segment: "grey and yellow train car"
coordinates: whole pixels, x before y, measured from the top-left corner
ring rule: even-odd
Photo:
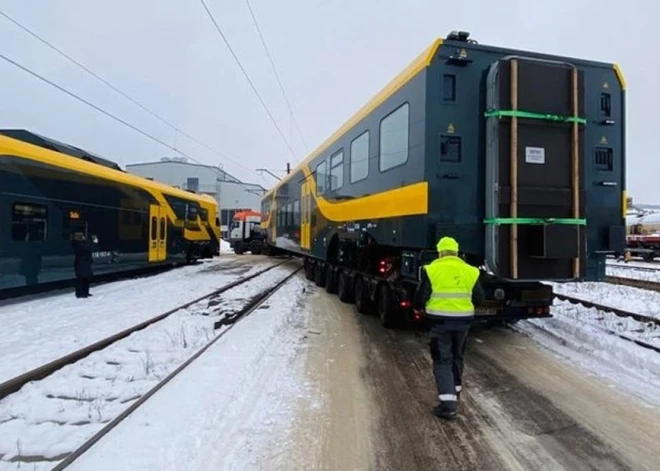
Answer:
[[[309,277],[347,301],[354,300],[361,313],[376,307],[385,324],[392,324],[407,307],[422,264],[436,256],[435,245],[442,235],[457,238],[464,259],[481,268],[488,299],[477,311],[477,317],[508,320],[548,315],[553,291],[539,280],[600,280],[605,276],[605,254],[621,250],[625,244],[625,153],[624,130],[625,82],[617,65],[477,44],[462,31],[436,41],[262,199],[263,223],[271,250],[284,250],[305,256]]]
[[[206,195],[194,194],[126,173],[114,163],[78,148],[22,130],[0,130],[0,296],[50,283],[67,281],[74,278],[73,264],[72,235],[81,231],[90,240],[97,238],[93,253],[95,274],[102,275],[134,271],[153,266],[179,264],[218,253],[220,236],[216,200]]]

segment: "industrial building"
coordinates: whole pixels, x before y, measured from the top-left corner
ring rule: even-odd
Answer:
[[[222,237],[226,239],[231,220],[235,212],[243,210],[260,211],[260,199],[266,190],[260,184],[244,183],[221,168],[216,166],[198,164],[190,162],[185,157],[164,157],[160,161],[125,165],[127,172],[177,187],[182,189],[210,195],[218,201],[220,212],[217,216],[221,222]]]

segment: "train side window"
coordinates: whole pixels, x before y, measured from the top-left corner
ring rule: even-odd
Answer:
[[[152,216],[151,221],[151,240],[154,241],[157,239],[157,233],[158,225],[157,218]]]
[[[46,206],[27,203],[17,203],[13,205],[12,218],[12,240],[17,241],[45,241],[47,237],[47,232],[48,210]]]
[[[343,149],[331,157],[330,180],[330,189],[335,190],[340,189],[343,185],[343,175],[344,171],[343,160]]]
[[[204,209],[200,209],[200,215],[202,222],[208,222],[208,210]]]
[[[380,171],[383,172],[404,164],[407,162],[409,153],[409,104],[405,103],[398,108],[383,119],[380,124],[380,135],[379,164]]]
[[[301,222],[300,215],[301,215],[300,210],[300,202],[299,200],[295,200],[293,204],[294,223],[293,221],[294,228],[295,227],[300,227]]]
[[[366,131],[351,142],[350,155],[350,182],[353,183],[367,178],[369,171],[369,157],[370,135],[370,131]]]
[[[327,160],[324,159],[316,168],[316,179],[317,195],[322,195],[326,192],[327,170]]]

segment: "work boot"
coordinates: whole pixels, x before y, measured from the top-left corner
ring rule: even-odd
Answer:
[[[456,410],[449,409],[448,407],[442,404],[440,404],[433,409],[434,415],[443,419],[452,420],[456,418],[457,414]]]

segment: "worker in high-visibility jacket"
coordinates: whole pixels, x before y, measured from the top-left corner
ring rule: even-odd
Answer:
[[[430,349],[433,362],[433,372],[437,387],[440,404],[434,408],[434,414],[441,418],[452,419],[456,417],[458,396],[461,392],[465,345],[470,326],[474,316],[474,305],[483,302],[485,294],[479,282],[480,271],[467,263],[458,256],[459,247],[457,241],[450,237],[442,237],[436,246],[440,257],[424,267],[414,298],[413,308],[417,311],[423,310],[431,327],[430,336]]]

